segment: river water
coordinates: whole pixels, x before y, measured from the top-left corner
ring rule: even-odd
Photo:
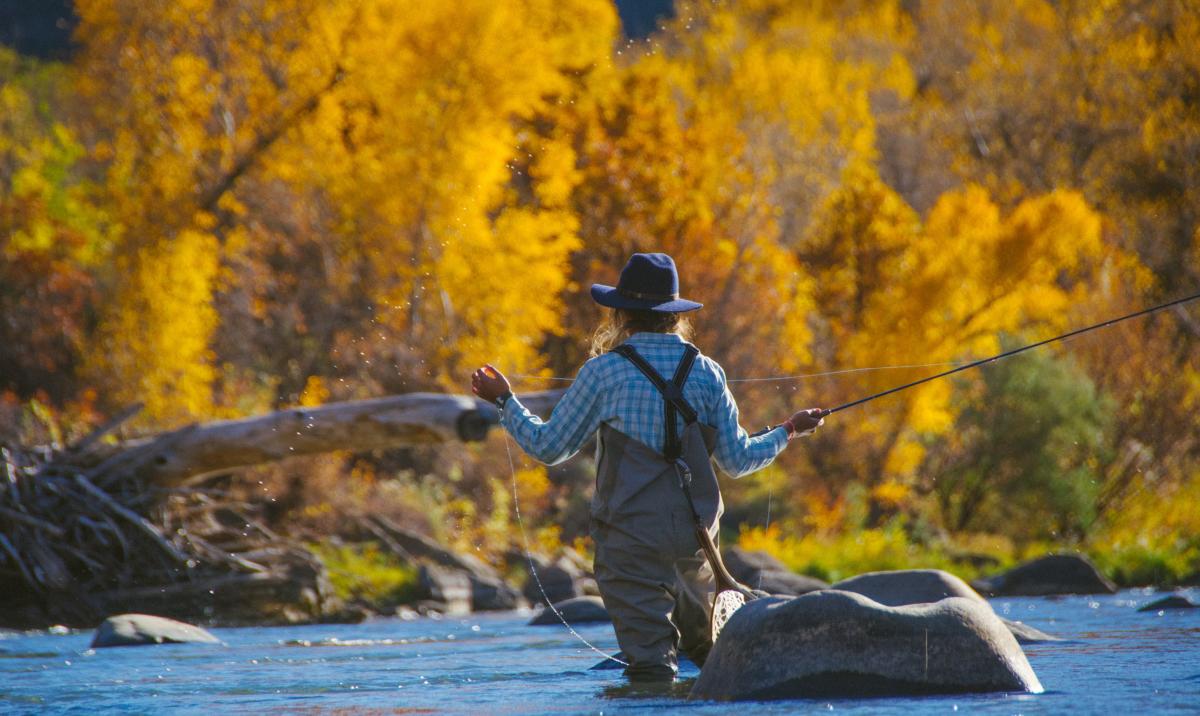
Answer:
[[[1046,691],[1043,695],[993,694],[936,697],[824,700],[729,704],[689,702],[677,694],[630,693],[618,671],[588,669],[601,659],[561,626],[529,627],[527,614],[479,614],[463,618],[381,619],[353,625],[212,629],[225,645],[175,645],[89,650],[90,632],[55,634],[45,632],[0,634],[0,713],[193,713],[342,714],[442,713],[459,714],[660,714],[677,710],[690,714],[740,713],[775,714],[831,711],[858,714],[954,713],[1045,714],[1200,713],[1200,609],[1139,613],[1136,609],[1163,594],[1137,590],[1102,597],[1000,598],[991,601],[998,613],[1069,640],[1024,647]],[[577,625],[577,632],[603,650],[616,651],[611,626]],[[696,668],[685,664],[681,677],[696,677]],[[1200,602],[1200,589],[1184,593]]]

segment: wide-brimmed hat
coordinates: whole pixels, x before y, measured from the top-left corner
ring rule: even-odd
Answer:
[[[680,298],[678,275],[675,263],[669,255],[662,253],[634,253],[622,270],[616,287],[594,283],[591,288],[591,296],[599,304],[611,308],[648,310],[665,313],[687,312],[701,308],[703,304]]]

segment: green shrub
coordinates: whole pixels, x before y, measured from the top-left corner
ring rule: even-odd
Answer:
[[[350,544],[337,544],[323,542],[309,545],[310,549],[321,559],[329,573],[330,580],[337,596],[344,600],[365,602],[378,605],[394,605],[415,601],[417,594],[418,573],[417,568],[381,551],[375,543]]]

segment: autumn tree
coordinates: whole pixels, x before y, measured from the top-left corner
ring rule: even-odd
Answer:
[[[415,8],[389,0],[339,5],[294,1],[147,5],[113,0],[80,2],[81,90],[95,102],[94,153],[107,164],[107,186],[123,238],[109,279],[113,296],[95,339],[93,374],[111,388],[113,402],[144,398],[148,418],[166,423],[213,413],[216,395],[244,395],[279,385],[283,398],[298,393],[313,375],[338,375],[329,362],[378,368],[348,370],[355,379],[368,374],[388,387],[456,384],[465,367],[487,360],[509,363],[518,371],[538,368],[536,344],[522,336],[557,331],[559,316],[552,301],[531,302],[519,277],[539,281],[548,296],[557,294],[567,253],[577,246],[574,220],[560,205],[570,166],[557,157],[540,166],[539,204],[521,203],[509,193],[509,161],[522,149],[512,121],[569,90],[570,76],[603,62],[615,26],[611,9],[597,3],[479,3]],[[224,313],[238,317],[237,326],[280,321],[277,330],[253,330],[263,342],[252,365],[226,363],[225,357],[246,358],[235,336],[220,333]],[[272,356],[272,340],[282,333],[312,338],[289,342],[299,353]],[[305,300],[309,292],[329,292],[320,301]],[[308,269],[306,259],[320,259],[319,270]]]
[[[96,202],[95,187],[78,167],[85,151],[68,122],[69,82],[64,68],[21,59],[8,49],[0,48],[0,229],[0,392],[9,391],[24,399],[40,394],[59,404],[77,394],[77,369],[83,354],[95,292],[92,272],[107,259],[110,243],[107,214]]]
[[[1101,277],[1108,290],[1070,311],[1074,322],[1086,322],[1192,292],[1200,282],[1196,250],[1198,234],[1197,157],[1200,115],[1195,92],[1200,71],[1193,48],[1200,39],[1200,6],[1187,0],[1164,2],[1059,3],[1033,1],[968,3],[927,2],[914,6],[913,19],[921,39],[906,52],[919,71],[920,88],[911,109],[940,139],[934,150],[953,163],[956,175],[988,187],[1006,205],[1031,192],[1073,186],[1106,217],[1106,240],[1130,253],[1148,272],[1134,267]],[[1115,508],[1160,460],[1178,466],[1196,463],[1196,440],[1173,427],[1191,421],[1186,405],[1195,404],[1199,329],[1191,311],[1182,309],[1170,315],[1120,328],[1074,346],[1084,366],[1105,391],[1123,398],[1129,407],[1116,427],[1119,445],[1106,469],[1106,506]]]

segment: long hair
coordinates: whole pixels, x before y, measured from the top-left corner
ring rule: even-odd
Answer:
[[[679,313],[665,313],[648,310],[630,309],[615,309],[606,313],[603,320],[594,333],[591,341],[590,356],[595,357],[605,353],[623,342],[631,335],[638,332],[674,333],[686,340],[691,340],[692,328],[689,318]]]

